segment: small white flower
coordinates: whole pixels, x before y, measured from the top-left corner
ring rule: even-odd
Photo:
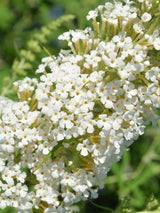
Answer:
[[[156,50],[160,50],[160,38],[159,37],[157,38],[153,41],[153,44]]]
[[[98,16],[98,11],[96,10],[93,10],[89,11],[89,12],[87,16],[87,20],[94,19]]]
[[[64,171],[64,163],[60,161],[60,162],[53,164],[52,169],[51,167],[52,173],[53,178],[57,178],[63,175]]]
[[[81,151],[80,154],[84,156],[87,156],[89,153],[91,149],[91,145],[90,145],[88,140],[87,139],[82,141],[84,142],[82,143],[80,143],[78,144],[76,149],[77,151]]]
[[[68,129],[72,128],[74,124],[73,125],[72,119],[73,121],[73,115],[68,115],[65,113],[61,113],[61,117],[59,122],[59,126],[62,128],[67,128]]]
[[[145,22],[149,22],[150,21],[152,17],[151,14],[150,14],[146,12],[142,14],[144,15],[141,16],[142,21]]]
[[[39,145],[38,149],[41,151],[42,151],[43,154],[46,155],[50,152],[52,148],[51,144],[46,141],[44,142],[43,143]]]
[[[11,205],[11,200],[9,199],[7,194],[3,193],[2,193],[0,197],[0,209],[5,209],[6,207]]]
[[[110,130],[112,125],[111,126],[111,122],[109,118],[108,119],[106,114],[102,114],[100,115],[99,116],[100,120],[97,121],[97,126],[100,128],[102,128],[107,131]]]
[[[67,185],[73,187],[75,185],[75,181],[72,175],[71,175],[66,172],[62,175],[61,185],[62,184],[66,186]]]

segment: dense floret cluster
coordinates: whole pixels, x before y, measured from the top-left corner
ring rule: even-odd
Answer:
[[[0,187],[1,191],[0,200],[0,208],[11,206],[15,207],[18,212],[30,212],[31,208],[44,209],[44,213],[55,212],[71,212],[74,203],[98,196],[96,184],[101,188],[112,163],[120,160],[123,153],[143,133],[146,126],[151,122],[154,126],[158,118],[157,111],[160,106],[160,65],[159,60],[160,40],[159,13],[156,11],[160,1],[139,0],[133,2],[126,0],[125,3],[118,2],[101,5],[93,11],[88,12],[87,20],[93,19],[93,29],[89,28],[83,30],[69,31],[58,37],[62,40],[67,40],[70,50],[61,50],[58,56],[42,58],[42,63],[35,72],[40,75],[40,81],[26,77],[25,79],[14,83],[18,94],[19,102],[15,102],[3,97],[0,98]]]

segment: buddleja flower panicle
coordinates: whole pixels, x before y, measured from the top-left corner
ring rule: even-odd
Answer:
[[[52,212],[71,212],[72,204],[98,196],[98,188],[94,189],[96,184],[101,188],[112,163],[119,161],[122,155],[137,138],[144,133],[145,127],[150,123],[155,125],[158,118],[157,110],[160,106],[160,68],[159,63],[160,37],[160,30],[159,25],[155,25],[160,18],[157,6],[160,1],[130,1],[107,3],[88,13],[87,19],[93,21],[93,28],[87,28],[83,30],[71,30],[58,37],[62,40],[67,40],[70,50],[61,50],[58,56],[44,58],[36,71],[40,76],[40,81],[27,77],[14,83],[17,89],[19,103],[0,97],[0,170],[1,176],[0,185],[1,189],[0,208],[11,206],[15,207],[18,212],[28,212],[33,208],[43,208],[45,213]],[[32,182],[34,190],[30,187]]]

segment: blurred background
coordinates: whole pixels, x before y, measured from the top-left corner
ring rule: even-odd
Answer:
[[[58,42],[57,36],[70,29],[83,29],[87,26],[91,26],[91,23],[86,21],[86,16],[89,10],[94,9],[97,5],[104,4],[106,0],[25,0],[21,1],[17,0],[0,0],[0,94],[16,100],[16,95],[12,84],[15,80],[24,78],[24,76],[35,77],[35,71],[41,62],[41,57],[48,56],[42,45],[52,54],[57,55],[61,48],[66,49],[67,47],[66,42]],[[158,126],[154,128],[150,126],[146,129],[146,133],[142,136],[131,146],[129,151],[125,153],[122,159],[119,163],[114,164],[106,179],[104,189],[99,191],[99,198],[95,200],[79,203],[80,213],[105,213],[112,212],[116,213],[139,212],[151,212],[156,213],[160,212],[160,126],[160,121]],[[12,213],[16,211],[10,207],[0,211],[0,213]]]
[[[22,75],[27,75],[22,70],[28,71],[27,74],[28,76],[34,75],[34,72],[41,58],[44,51],[37,51],[36,58],[32,54],[27,58],[26,53],[21,50],[31,50],[32,43],[28,41],[38,40],[53,54],[57,54],[60,48],[64,47],[67,44],[59,43],[57,39],[58,35],[70,29],[78,28],[83,29],[87,26],[86,17],[87,13],[90,9],[94,9],[97,5],[106,2],[102,0],[71,0],[67,1],[63,0],[25,0],[21,1],[17,0],[0,0],[0,40],[1,44],[0,49],[0,72],[1,76],[0,81],[0,91],[1,91],[6,74],[11,77],[13,75],[12,71],[14,71],[18,74],[19,72],[19,77]],[[57,27],[51,26],[50,30],[44,32],[42,28],[45,26],[51,25],[53,21],[65,14],[70,14],[74,15],[74,19],[73,17],[64,21]],[[13,63],[15,59],[21,61],[22,58],[26,60],[26,57],[28,64],[21,63],[21,64]],[[45,41],[42,37],[44,37],[44,34],[48,36]],[[19,68],[19,71],[16,70],[15,66]],[[32,66],[28,63],[31,62]],[[14,68],[12,70],[13,65],[14,64]],[[37,64],[34,62],[38,62]]]

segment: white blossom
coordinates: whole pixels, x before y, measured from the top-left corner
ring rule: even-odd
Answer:
[[[99,5],[96,9],[89,12],[86,19],[93,19],[93,29],[89,27],[84,30],[71,30],[59,36],[59,40],[67,40],[70,50],[61,50],[58,56],[48,57],[43,58],[36,71],[40,76],[39,80],[27,77],[14,83],[17,91],[19,101],[13,101],[0,96],[0,194],[0,208],[3,209],[7,206],[15,207],[18,212],[31,212],[33,207],[37,209],[44,203],[46,207],[43,213],[53,213],[72,212],[71,205],[80,201],[98,197],[98,190],[95,186],[104,187],[103,182],[113,163],[119,161],[122,155],[137,138],[144,133],[145,127],[152,122],[154,126],[159,118],[157,111],[160,107],[160,69],[158,61],[160,46],[159,30],[158,26],[151,25],[155,22],[154,6],[145,0],[146,7],[141,10],[144,0],[136,2],[125,0],[124,4],[115,0],[113,4],[108,2],[103,5]]]

